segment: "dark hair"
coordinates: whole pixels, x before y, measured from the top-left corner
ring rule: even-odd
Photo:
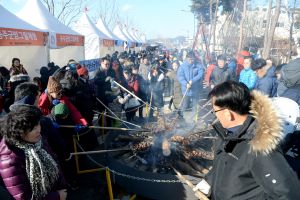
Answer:
[[[216,85],[209,94],[209,98],[215,97],[214,105],[218,106],[222,108],[227,108],[237,113],[242,115],[247,114],[249,114],[252,97],[250,91],[246,85],[242,83],[233,81],[226,81],[226,82]]]
[[[227,61],[227,59],[225,55],[221,54],[222,55],[217,56],[217,60],[222,60]]]
[[[106,57],[102,57],[101,59],[101,63],[105,61],[105,60],[110,61],[110,59],[109,58],[105,56]]]
[[[34,98],[34,100],[37,95],[38,95],[39,89],[37,85],[32,83],[27,82],[23,83],[22,83],[16,87],[15,92],[15,101],[18,101],[22,99],[27,96],[33,96]]]
[[[245,55],[244,60],[247,59],[251,60],[252,63],[253,58],[250,56],[246,56]]]
[[[249,47],[244,47],[243,50],[245,51],[249,51]]]
[[[253,69],[254,71],[260,69],[266,65],[266,60],[265,60],[261,58],[254,60],[251,64],[252,71]]]
[[[28,105],[19,105],[13,110],[0,120],[1,127],[0,132],[1,130],[1,135],[5,137],[7,142],[13,144],[15,140],[16,141],[22,141],[21,135],[23,134],[27,134],[28,132],[32,131],[35,126],[37,126],[42,116],[40,109],[34,106]]]
[[[9,71],[6,67],[2,66],[0,68],[0,73],[3,74],[1,75],[5,77],[9,75]]]
[[[40,68],[40,75],[43,76],[49,76],[49,71],[47,67],[44,66]]]
[[[14,61],[19,61],[20,63],[20,59],[18,58],[13,58],[12,60],[12,64],[14,64]]]
[[[278,65],[277,66],[275,70],[276,73],[279,73],[286,64],[287,66],[287,63],[283,63]]]

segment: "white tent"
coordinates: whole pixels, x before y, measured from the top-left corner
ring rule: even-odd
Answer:
[[[122,30],[123,32],[127,37],[128,38],[129,38],[131,42],[130,47],[130,48],[134,48],[136,44],[135,45],[136,41],[129,33],[127,29],[127,27],[125,24]]]
[[[100,17],[99,20],[98,20],[96,25],[98,29],[108,36],[115,40],[115,45],[114,50],[117,51],[123,51],[123,46],[125,41],[121,38],[120,38],[111,31],[110,30],[108,27]]]
[[[81,33],[85,36],[85,56],[87,60],[90,59],[96,59],[101,57],[107,54],[108,53],[112,53],[114,45],[114,39],[106,34],[99,30],[96,26],[90,19],[86,13],[83,13],[82,15],[73,27],[73,29]]]
[[[136,37],[140,43],[143,43],[141,37],[140,39],[140,35],[138,31],[139,30],[135,30],[135,33],[134,33]]]
[[[13,57],[17,57],[20,58],[21,62],[31,77],[39,75],[39,70],[41,66],[47,65],[48,57],[48,53],[46,43],[46,34],[39,29],[31,25],[20,19],[0,5],[0,66],[2,65],[8,68],[11,66]]]
[[[113,33],[118,37],[124,41],[125,41],[128,43],[124,45],[127,49],[128,47],[128,46],[131,42],[132,44],[132,39],[128,38],[120,27],[120,26],[118,23],[113,30]]]
[[[24,7],[22,9],[17,15],[22,19],[31,24],[49,33],[50,49],[51,47],[50,54],[50,61],[54,62],[60,66],[66,65],[69,59],[84,60],[84,48],[83,43],[84,37],[79,34],[63,24],[51,14],[48,11],[44,5],[38,0],[28,0]]]

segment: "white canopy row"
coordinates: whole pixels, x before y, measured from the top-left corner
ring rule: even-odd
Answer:
[[[12,57],[19,57],[26,68],[31,75],[37,75],[41,66],[45,66],[49,62],[54,62],[60,66],[66,65],[69,59],[81,60],[97,58],[116,50],[122,51],[127,47],[136,47],[146,42],[145,36],[140,35],[135,29],[130,30],[125,27],[120,27],[119,23],[112,32],[100,17],[97,24],[93,24],[86,13],[83,13],[81,17],[76,24],[72,27],[74,30],[66,26],[53,16],[39,0],[28,0],[20,12],[15,15],[10,12],[0,5],[0,65],[10,67]]]

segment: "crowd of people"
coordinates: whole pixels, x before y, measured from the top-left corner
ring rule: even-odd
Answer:
[[[293,155],[296,155],[298,134],[295,130],[288,132],[292,136],[283,145],[280,124],[269,104],[270,97],[286,97],[296,102],[299,114],[300,96],[300,60],[296,59],[287,64],[275,65],[271,58],[265,59],[255,57],[245,48],[237,57],[224,54],[211,58],[207,65],[202,59],[199,52],[190,50],[163,50],[114,53],[101,58],[99,67],[92,78],[87,68],[81,65],[75,60],[69,60],[66,66],[60,67],[52,62],[40,69],[40,76],[31,78],[19,58],[12,58],[12,68],[0,67],[0,110],[1,114],[0,143],[0,184],[6,188],[14,199],[66,199],[68,188],[76,189],[76,170],[73,162],[67,159],[73,150],[73,135],[85,133],[80,142],[86,151],[98,146],[96,133],[88,127],[95,123],[94,118],[98,112],[98,124],[106,127],[121,126],[116,119],[107,116],[108,109],[114,112],[121,119],[123,113],[127,121],[152,121],[164,111],[165,97],[171,97],[166,108],[175,112],[183,119],[185,112],[191,111],[197,114],[197,108],[201,94],[205,91],[209,92],[214,112],[220,123],[213,125],[223,140],[216,150],[214,166],[206,181],[200,182],[195,188],[212,195],[212,199],[254,199],[268,197],[275,199],[293,199],[298,196],[296,188],[299,184],[281,153],[277,150],[281,143],[285,148],[285,153],[293,147]],[[295,156],[288,162],[300,176],[300,165]]]

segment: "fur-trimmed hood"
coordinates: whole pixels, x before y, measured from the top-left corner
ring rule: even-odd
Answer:
[[[30,77],[26,74],[19,74],[17,75],[13,75],[11,76],[9,81],[11,82],[24,81],[30,81]]]
[[[268,154],[272,151],[276,149],[283,137],[282,124],[281,120],[270,98],[257,91],[252,91],[253,99],[251,104],[251,108],[250,112],[255,119],[256,119],[255,134],[252,140],[250,140],[250,150],[255,153],[259,153]]]

